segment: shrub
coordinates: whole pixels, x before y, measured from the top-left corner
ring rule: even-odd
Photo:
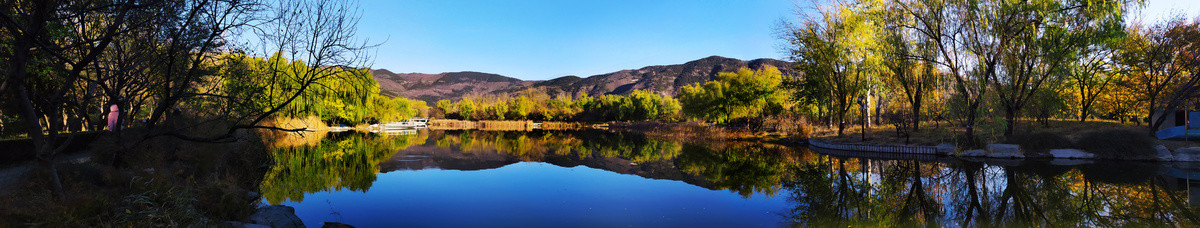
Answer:
[[[1043,132],[1038,132],[1036,133],[1015,135],[1007,139],[1005,143],[1015,144],[1019,145],[1027,154],[1044,155],[1052,149],[1074,148],[1074,146],[1070,139],[1058,134]]]
[[[1106,159],[1141,160],[1152,159],[1156,156],[1156,152],[1153,148],[1153,140],[1144,134],[1127,130],[1108,130],[1088,133],[1081,137],[1076,143],[1082,149],[1088,152],[1095,154],[1097,158]]]

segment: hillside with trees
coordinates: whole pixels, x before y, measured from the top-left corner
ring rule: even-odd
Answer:
[[[474,72],[454,72],[435,74],[405,73],[394,73],[386,69],[377,69],[372,71],[373,77],[381,84],[383,93],[392,96],[408,97],[432,103],[442,100],[458,100],[471,95],[506,93],[515,94],[527,89],[537,89],[547,93],[551,96],[564,95],[576,96],[580,94],[586,94],[593,97],[609,94],[627,95],[636,90],[645,90],[673,96],[685,86],[696,83],[703,83],[716,78],[718,73],[735,71],[741,68],[760,69],[772,67],[780,70],[785,77],[798,75],[789,62],[772,59],[758,59],[746,61],[718,56],[711,56],[704,58],[674,65],[649,66],[634,70],[624,70],[586,77],[567,76],[541,81],[526,81],[502,75]]]

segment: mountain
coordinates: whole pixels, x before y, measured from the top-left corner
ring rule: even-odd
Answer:
[[[527,81],[501,75],[476,72],[452,72],[436,74],[406,73],[394,73],[385,69],[372,70],[373,77],[379,82],[383,94],[390,96],[400,96],[424,100],[430,104],[442,99],[456,100],[471,94],[497,94],[518,92],[530,88],[542,89],[551,94],[573,94],[586,93],[592,96],[606,94],[626,94],[637,89],[645,89],[672,96],[684,86],[695,83],[703,83],[715,78],[719,72],[733,71],[744,67],[759,69],[769,66],[777,67],[785,76],[797,75],[790,62],[772,59],[758,59],[746,61],[718,56],[711,56],[682,64],[650,66],[634,70],[624,70],[581,78],[577,76],[566,76],[548,80],[535,80]]]

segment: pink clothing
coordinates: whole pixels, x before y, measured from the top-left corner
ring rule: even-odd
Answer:
[[[119,116],[119,107],[115,104],[110,106],[110,111],[107,117],[108,123],[107,127],[109,131],[113,131],[116,129]]]

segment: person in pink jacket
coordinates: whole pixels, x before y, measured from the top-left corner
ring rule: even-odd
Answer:
[[[117,126],[119,115],[119,109],[118,105],[114,104],[113,104],[109,106],[110,111],[107,117],[108,124],[106,128],[110,131],[115,131],[118,126]]]

